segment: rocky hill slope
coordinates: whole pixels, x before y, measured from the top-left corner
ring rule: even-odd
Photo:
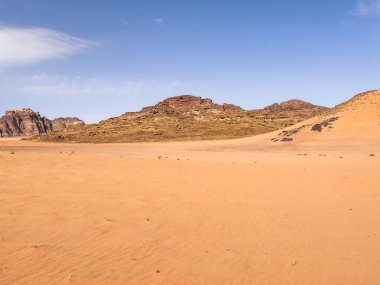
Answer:
[[[46,117],[42,117],[39,113],[27,108],[23,109],[10,111],[6,111],[5,115],[0,118],[0,137],[27,136],[46,134],[52,131],[58,131],[62,130],[67,127],[75,125],[84,125],[84,122],[76,118],[59,118],[52,120],[47,119]]]
[[[229,104],[216,104],[210,99],[204,99],[190,95],[183,95],[169,98],[153,106],[144,108],[138,112],[130,112],[117,117],[102,121],[96,124],[78,127],[70,127],[60,132],[52,132],[47,135],[36,138],[36,140],[47,141],[105,143],[124,142],[166,141],[185,140],[220,139],[225,139],[250,136],[270,132],[294,124],[307,117],[312,116],[327,109],[297,100],[279,104],[279,111],[271,111],[274,107],[261,110],[246,111],[237,106]]]

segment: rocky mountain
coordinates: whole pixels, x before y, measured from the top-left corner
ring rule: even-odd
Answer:
[[[152,107],[147,107],[143,108],[141,112],[136,113],[150,113],[155,114],[160,113],[173,114],[177,114],[198,115],[212,112],[216,113],[232,111],[240,112],[244,110],[232,104],[225,104],[221,105],[213,103],[212,99],[203,99],[200,97],[189,95],[182,95],[180,96],[172,97],[168,98]],[[125,115],[134,114],[132,113],[128,113]]]
[[[165,141],[186,140],[217,139],[225,139],[250,136],[270,132],[297,123],[305,117],[314,115],[316,111],[305,112],[307,108],[314,108],[318,107],[308,103],[302,104],[298,100],[285,104],[279,104],[281,112],[273,111],[269,108],[261,110],[247,111],[237,106],[230,104],[216,104],[212,100],[190,95],[182,95],[169,98],[153,106],[147,107],[138,112],[129,112],[117,117],[102,121],[100,123],[81,127],[70,127],[58,132],[52,132],[45,136],[41,136],[36,140],[49,141],[102,143],[123,142]]]
[[[59,131],[69,126],[76,125],[84,125],[84,122],[76,118],[59,118],[52,120],[47,119],[46,117],[42,117],[39,113],[27,108],[24,109],[14,110],[10,111],[6,111],[4,116],[0,118],[0,137],[24,136],[28,136],[46,134],[52,131]]]
[[[262,109],[251,111],[258,115],[271,116],[277,117],[292,118],[299,118],[300,120],[304,120],[320,114],[328,110],[328,108],[321,106],[314,105],[310,103],[300,100],[295,99],[284,102],[273,104]]]
[[[81,120],[79,118],[73,117],[58,117],[60,118],[56,118],[51,121],[52,125],[52,130],[54,131],[58,131],[62,130],[71,126],[84,125],[86,124]]]

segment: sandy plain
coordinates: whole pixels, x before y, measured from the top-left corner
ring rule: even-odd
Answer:
[[[0,284],[89,284],[93,285],[116,284],[177,284],[216,285],[229,284],[340,285],[380,285],[380,111],[377,93],[372,101],[367,100],[364,108],[345,108],[332,128],[319,133],[303,130],[294,136],[295,140],[289,143],[274,143],[270,141],[277,133],[248,138],[225,141],[94,145],[86,144],[47,144],[14,140],[0,140]]]
[[[257,137],[230,141],[180,143],[96,145],[45,144],[11,140],[0,140],[0,284],[366,284],[380,284],[380,188],[379,184],[380,162],[380,145],[375,143],[344,145],[309,143],[299,144],[271,144]]]

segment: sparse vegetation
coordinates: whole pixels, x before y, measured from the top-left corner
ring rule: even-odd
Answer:
[[[193,96],[177,96],[163,101],[152,107],[143,108],[140,112],[127,113],[119,117],[102,121],[98,124],[83,126],[73,126],[59,132],[52,132],[46,135],[32,138],[37,141],[64,142],[87,143],[112,143],[135,142],[170,141],[203,140],[226,139],[253,136],[277,130],[296,123],[303,119],[313,116],[316,112],[325,110],[325,108],[304,103],[300,105],[299,101],[293,101],[280,108],[279,113],[268,109],[247,111],[230,104],[216,105],[209,99],[203,99]],[[291,108],[292,104],[297,104],[296,108]]]

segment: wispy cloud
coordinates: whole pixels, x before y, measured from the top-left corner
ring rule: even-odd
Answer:
[[[22,77],[20,81],[24,84],[23,85],[15,88],[16,92],[33,95],[44,95],[48,94],[53,95],[94,95],[105,94],[112,95],[129,94],[137,91],[144,86],[145,82],[137,82],[125,80],[126,81],[116,81],[103,78],[88,78],[69,76],[64,76],[41,74],[37,74],[29,77]]]
[[[8,27],[0,26],[0,67],[6,67],[10,66],[35,63],[48,60],[59,59],[63,59],[69,56],[83,51],[95,45],[95,43],[91,41],[79,38],[60,32],[50,29],[38,27]]]
[[[181,87],[181,83],[175,80],[169,81],[159,81],[154,79],[134,80],[119,80],[107,78],[97,77],[90,78],[78,76],[68,76],[48,74],[41,73],[28,76],[0,76],[0,85],[6,82],[6,92],[10,94],[43,95],[54,96],[66,95],[71,96],[118,96],[144,94],[154,93],[154,90],[164,90],[170,93]]]
[[[156,25],[161,26],[165,25],[164,24],[163,18],[157,17],[158,18],[154,18],[153,21]]]
[[[125,26],[128,26],[129,24],[129,22],[127,20],[123,19],[122,21],[121,19],[121,24]]]
[[[360,16],[379,15],[380,15],[380,0],[358,0],[356,4],[356,9],[355,7],[354,15]]]
[[[47,116],[52,118],[62,116],[77,116],[89,123],[116,116],[128,111],[135,111],[139,110],[143,107],[152,105],[165,98],[181,94],[189,94],[189,86],[193,86],[188,82],[181,82],[174,80],[167,80],[151,78],[125,78],[93,77],[52,74],[46,73],[23,75],[12,73],[15,72],[11,70],[0,75],[0,116],[6,110],[25,107],[31,107],[37,111],[40,111]]]

